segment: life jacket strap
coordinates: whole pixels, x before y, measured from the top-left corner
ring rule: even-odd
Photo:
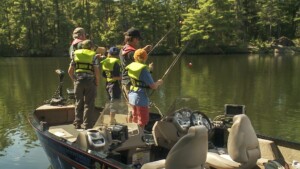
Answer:
[[[107,82],[113,82],[117,81],[113,79],[112,71],[106,70],[103,71],[105,75],[104,77],[105,77]]]
[[[147,85],[142,81],[132,78],[129,79],[131,79],[131,83],[132,87],[145,88],[151,88]]]
[[[76,62],[75,68],[76,70],[80,69],[83,70],[87,70],[94,71],[94,68],[92,64],[88,63]]]

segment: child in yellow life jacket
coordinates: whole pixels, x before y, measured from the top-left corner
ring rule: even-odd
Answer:
[[[131,83],[129,94],[128,93],[129,102],[133,107],[132,122],[138,123],[143,129],[145,126],[149,121],[149,99],[146,92],[147,89],[157,89],[163,82],[160,78],[158,81],[154,82],[149,69],[147,65],[145,64],[148,57],[147,52],[143,49],[137,49],[134,54],[134,58],[135,62],[133,62],[126,67],[128,71],[128,76],[130,77]]]
[[[115,115],[117,112],[118,106],[120,102],[121,96],[120,80],[121,80],[120,60],[118,59],[119,49],[115,47],[111,47],[108,52],[108,54],[107,58],[102,61],[101,61],[103,73],[102,74],[104,78],[105,76],[106,82],[106,90],[108,95],[109,101],[110,117],[111,121],[109,122],[112,124],[116,124]]]

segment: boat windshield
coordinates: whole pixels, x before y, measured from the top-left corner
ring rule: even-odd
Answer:
[[[166,111],[165,115],[170,115],[174,113],[175,111],[183,108],[187,108],[193,110],[198,110],[199,108],[199,104],[198,99],[197,99],[193,97],[180,97],[176,99],[175,99],[172,104],[169,108],[167,112]]]

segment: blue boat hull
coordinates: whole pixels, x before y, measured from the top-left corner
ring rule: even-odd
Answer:
[[[48,133],[41,130],[38,123],[31,120],[31,123],[42,146],[48,157],[53,169],[96,169],[100,168],[117,169],[121,169],[128,168],[128,166],[123,165],[117,162],[112,162],[111,160],[98,157],[92,154],[86,152],[79,149],[76,149],[72,147],[63,140],[59,140],[51,137]]]
[[[37,131],[36,132],[37,136],[41,143],[41,144],[49,159],[53,169],[74,169],[74,168],[78,169],[95,168],[91,165],[93,165],[91,158],[87,156],[80,154],[77,152],[69,148],[57,143],[57,142],[50,139],[46,137],[42,134]]]

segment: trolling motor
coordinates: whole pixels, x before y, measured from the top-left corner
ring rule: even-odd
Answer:
[[[59,75],[59,97],[61,97],[62,99],[63,95],[62,89],[63,85],[63,80],[65,72],[62,70],[58,69],[54,71]]]
[[[55,70],[55,71],[59,76],[59,85],[57,89],[52,97],[49,102],[50,105],[64,105],[66,100],[63,97],[63,91],[62,93],[63,85],[63,81],[65,72],[63,70],[59,69]]]

